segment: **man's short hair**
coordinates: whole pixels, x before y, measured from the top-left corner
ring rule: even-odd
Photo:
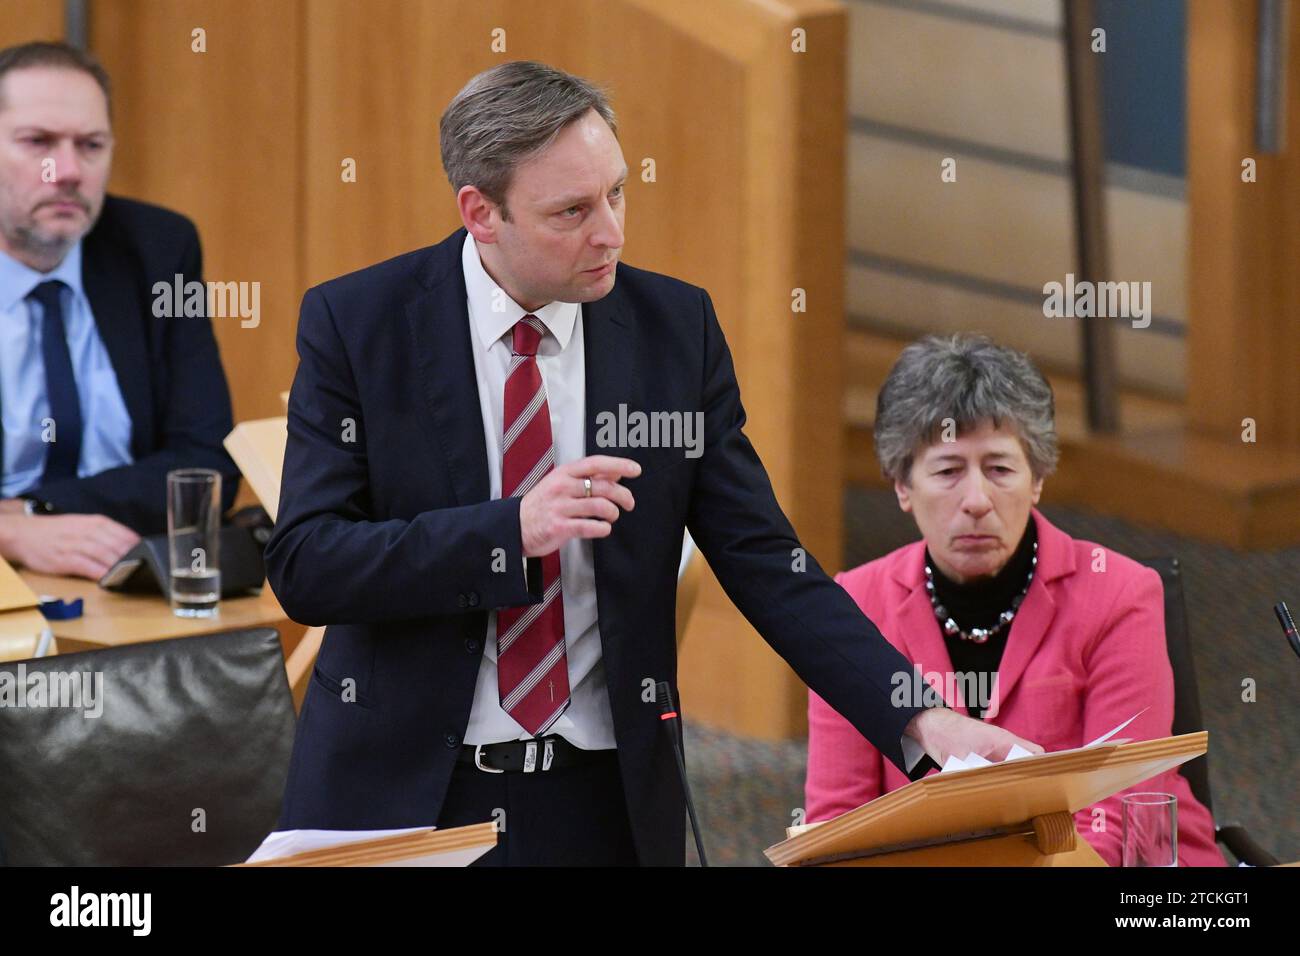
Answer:
[[[442,163],[455,193],[471,184],[502,209],[502,218],[510,219],[504,200],[515,168],[549,146],[562,129],[594,108],[617,136],[616,118],[603,91],[584,79],[537,62],[515,61],[486,70],[473,77],[450,103],[440,120],[440,143]]]
[[[63,42],[53,41],[37,41],[8,47],[0,51],[0,109],[4,109],[3,92],[3,81],[6,75],[15,70],[41,67],[66,69],[85,73],[93,78],[104,93],[111,119],[111,86],[108,73],[95,57],[79,48]]]

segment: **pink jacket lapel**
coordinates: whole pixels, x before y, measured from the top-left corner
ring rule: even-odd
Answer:
[[[1049,584],[1076,571],[1076,564],[1070,537],[1049,522],[1037,509],[1032,509],[1039,545],[1037,570],[1032,584],[1015,622],[1000,665],[993,700],[996,707],[1010,695],[1045,638],[1058,609]],[[941,630],[924,587],[924,544],[920,542],[908,547],[895,563],[892,573],[894,582],[908,593],[898,607],[897,633],[904,644],[904,653],[926,674],[937,672],[945,680],[954,670]],[[957,701],[947,700],[948,705],[958,712],[969,715],[967,708]]]
[[[921,671],[923,675],[940,674],[940,682],[936,689],[943,693],[947,675],[953,672],[953,665],[924,585],[924,544],[919,542],[908,548],[895,564],[893,575],[894,582],[908,593],[899,606],[896,632],[904,644],[903,652]],[[959,713],[968,713],[963,702],[945,699],[946,703]]]

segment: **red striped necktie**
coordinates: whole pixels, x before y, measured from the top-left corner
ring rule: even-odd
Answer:
[[[541,737],[565,711],[570,699],[565,642],[560,557],[558,550],[541,558],[543,595],[540,604],[499,609],[497,623],[498,687],[502,709],[530,733]],[[527,315],[513,327],[513,353],[504,391],[502,497],[522,497],[553,469],[555,460],[547,398],[535,355],[547,328],[534,315]]]

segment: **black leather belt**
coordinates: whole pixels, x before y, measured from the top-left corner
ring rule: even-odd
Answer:
[[[616,755],[616,749],[588,750],[576,747],[560,736],[554,735],[536,739],[481,745],[463,745],[457,757],[458,763],[467,764],[485,772],[499,773],[508,772],[541,772],[592,763]]]

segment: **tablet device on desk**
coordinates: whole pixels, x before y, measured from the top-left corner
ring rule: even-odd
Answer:
[[[99,585],[105,589],[130,593],[154,593],[170,597],[169,580],[168,536],[164,534],[145,538],[116,562],[99,580]],[[221,529],[219,567],[221,572],[222,598],[229,598],[260,592],[265,576],[262,548],[248,527],[228,526]]]

